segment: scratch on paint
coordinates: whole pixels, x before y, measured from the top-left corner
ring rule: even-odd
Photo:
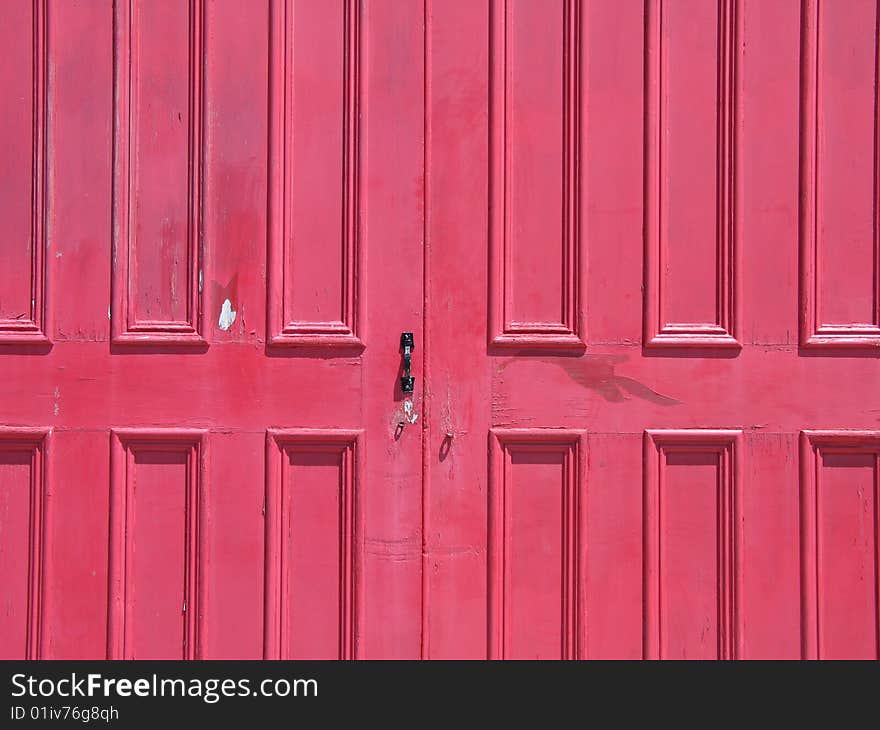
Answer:
[[[233,310],[229,299],[225,299],[222,305],[219,321],[219,326],[222,330],[227,331],[235,321],[237,315],[237,311]]]
[[[53,410],[54,416],[58,416],[60,412],[60,387],[56,386],[53,393],[54,399],[54,403]]]

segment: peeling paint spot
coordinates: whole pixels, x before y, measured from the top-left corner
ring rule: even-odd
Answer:
[[[59,251],[55,253],[56,258],[60,258],[62,257],[62,253],[63,252]]]
[[[224,331],[229,330],[236,318],[237,311],[233,310],[229,299],[225,299],[222,306],[219,321],[219,327]]]
[[[53,393],[54,399],[54,403],[53,410],[54,416],[58,416],[60,412],[60,387],[56,386]]]
[[[404,403],[404,419],[407,423],[411,424],[415,424],[417,422],[419,415],[418,413],[414,413],[414,408],[412,400],[408,399]]]

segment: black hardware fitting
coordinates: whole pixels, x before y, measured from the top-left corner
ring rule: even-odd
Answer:
[[[400,378],[401,386],[402,393],[411,393],[414,391],[415,379],[411,374],[411,354],[414,347],[414,336],[412,332],[402,332],[400,340],[400,345],[403,351],[403,365],[404,375]]]

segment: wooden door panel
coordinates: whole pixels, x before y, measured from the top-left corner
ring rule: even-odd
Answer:
[[[360,516],[358,495],[362,485],[362,457],[359,452],[360,432],[333,430],[274,430],[267,434],[266,459],[266,573],[267,581],[264,658],[297,659],[350,659],[356,656],[362,592],[359,586],[361,563],[358,545],[363,528]]]
[[[107,0],[84,5],[17,2],[9,55],[0,72],[3,97],[31,100],[28,112],[3,131],[3,213],[15,226],[15,240],[3,239],[0,309],[1,424],[12,432],[57,434],[57,448],[47,457],[28,435],[26,449],[0,436],[0,456],[14,564],[2,572],[11,579],[9,625],[3,624],[3,651],[17,657],[264,657],[267,590],[279,597],[279,656],[414,657],[420,653],[421,488],[422,306],[424,7],[414,2],[244,4]],[[285,441],[286,477],[267,478],[266,434],[315,434],[325,440]],[[278,513],[273,489],[292,496],[291,543],[267,542],[266,515]],[[400,335],[415,333],[414,397],[400,392]],[[374,485],[358,508],[369,515],[369,527],[355,529],[351,514],[363,479],[352,476],[355,462]],[[29,464],[38,463],[47,484],[44,524],[30,505],[42,504],[42,479]],[[268,569],[277,562],[293,568],[283,581]],[[365,615],[362,641],[354,621]]]
[[[114,0],[82,4],[17,1],[11,5],[0,93],[22,112],[0,122],[0,208],[8,225],[0,246],[0,500],[3,599],[0,654],[36,657],[642,657],[769,658],[878,656],[878,351],[880,274],[877,2],[698,0],[489,0],[227,3]],[[401,392],[400,332],[413,332],[415,394]]]
[[[204,609],[202,599],[205,490],[206,432],[172,429],[114,430],[111,435],[110,522],[108,621],[108,659],[184,659],[201,658],[199,631]]]
[[[584,469],[585,459],[583,433],[539,429],[496,429],[490,437],[489,528],[488,540],[489,656],[495,659],[576,659],[583,643],[579,633],[582,598],[579,587],[583,584],[583,513],[581,508],[585,489]]]
[[[0,343],[32,343],[46,341],[49,328],[46,305],[45,264],[46,251],[45,208],[46,131],[47,117],[46,79],[48,55],[45,6],[28,0],[17,0],[7,8],[8,14],[1,33],[8,60],[0,70],[0,94],[4,99],[15,100],[16,114],[6,114],[0,124],[0,135],[4,163],[0,169],[0,186],[4,192],[1,212],[4,220],[4,239],[2,251],[5,263],[0,272]]]
[[[357,146],[361,91],[359,80],[361,52],[360,6],[356,3],[318,4],[292,0],[272,4],[272,23],[270,87],[270,231],[268,268],[270,335],[273,345],[325,345],[359,346],[360,318],[359,297],[361,250],[358,234],[360,182]]]
[[[114,77],[113,272],[111,322],[114,342],[202,344],[202,292],[204,284],[202,229],[204,149],[203,125],[204,7],[202,0],[186,2],[144,2],[140,0],[124,0],[114,3]]]
[[[582,257],[579,213],[581,202],[578,176],[581,64],[577,2],[567,2],[549,7],[544,2],[491,1],[491,100],[492,134],[490,142],[491,240],[490,322],[492,344],[515,346],[583,346],[580,288]]]
[[[43,565],[47,533],[45,511],[46,494],[49,486],[46,467],[50,430],[34,428],[5,428],[0,428],[0,518],[3,529],[3,540],[0,546],[0,568],[4,581],[4,608],[0,622],[0,654],[5,659],[28,658],[41,658],[43,637],[42,600],[45,584]]]
[[[878,516],[880,432],[832,431],[810,431],[801,435],[801,486],[804,653],[807,658],[880,658],[880,612],[877,589],[880,584],[880,542],[877,535]]]
[[[811,1],[804,4],[802,72],[803,76],[801,197],[801,253],[803,260],[801,343],[809,347],[853,347],[876,346],[880,339],[880,264],[877,253],[880,243],[880,227],[877,222],[880,164],[876,151],[880,134],[880,96],[877,85],[880,63],[880,43],[877,36],[878,4],[869,0],[846,5]]]
[[[736,252],[738,189],[736,183],[736,157],[740,130],[739,105],[740,46],[742,1],[728,0],[717,3],[689,0],[646,4],[645,161],[645,343],[654,346],[736,346]]]
[[[738,624],[741,587],[741,535],[742,525],[741,468],[738,460],[742,432],[694,429],[678,431],[648,431],[645,437],[644,555],[645,577],[645,654],[646,658],[705,659],[733,659],[740,653],[738,645],[742,632]]]
[[[481,477],[485,433],[585,433],[583,568],[576,616],[584,640],[577,655],[594,658],[877,656],[877,541],[858,521],[876,513],[875,460],[877,353],[873,343],[876,261],[880,259],[876,220],[876,2],[855,3],[850,12],[830,3],[691,2],[559,3],[443,3],[430,17],[426,265],[430,396],[425,413],[430,466],[425,483],[426,656],[500,656],[505,648],[549,654],[538,626],[497,620],[499,596],[534,596],[537,617],[557,568],[498,588],[496,561],[517,545],[493,539],[498,500],[497,453],[488,455],[487,489]],[[577,202],[578,304],[582,350],[527,334],[502,339],[508,301],[535,288],[570,303],[573,290],[557,274],[558,221],[570,211],[563,189]],[[822,463],[820,446],[798,453],[800,433],[838,428],[844,453]],[[556,512],[544,503],[533,508],[528,535],[555,535]],[[552,480],[529,464],[510,462],[509,473],[537,491]],[[534,108],[515,96],[544,73]],[[529,192],[512,207],[509,177]],[[527,236],[526,215],[543,221],[541,235]],[[578,96],[576,125],[565,94],[573,87]],[[515,26],[534,11],[525,43]],[[577,130],[568,147],[554,147],[567,130]],[[566,149],[578,151],[574,170],[564,163]],[[531,249],[509,266],[515,245]],[[486,318],[484,341],[474,320]]]

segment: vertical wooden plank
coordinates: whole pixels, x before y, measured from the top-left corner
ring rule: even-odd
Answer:
[[[362,232],[365,250],[382,252],[366,257],[364,291],[369,307],[365,337],[371,344],[362,364],[363,407],[360,417],[364,428],[365,482],[371,485],[363,500],[365,532],[364,564],[365,627],[360,657],[417,658],[421,653],[422,603],[422,434],[420,424],[425,385],[423,365],[426,354],[423,332],[424,140],[424,3],[402,3],[395,0],[378,0],[361,6],[361,184]],[[413,331],[415,342],[412,375],[416,378],[414,395],[402,394],[399,383],[401,363],[400,334]]]
[[[796,659],[800,657],[800,541],[798,449],[797,434],[746,431],[743,438],[744,485],[742,506],[743,542],[741,557],[743,588],[741,598],[743,631],[741,659]]]
[[[267,170],[269,139],[267,53],[271,28],[269,3],[206,3],[205,12],[206,43],[204,49],[204,167],[202,181],[204,255],[202,289],[204,316],[204,336],[213,343],[248,342],[255,345],[266,341],[266,280],[274,274],[272,269],[267,270]]]
[[[584,507],[587,522],[584,531],[585,568],[584,589],[589,610],[585,614],[586,649],[582,656],[592,659],[642,659],[643,604],[643,532],[642,447],[640,434],[588,433],[587,482],[590,488],[585,492]]]
[[[487,656],[487,592],[486,575],[487,485],[486,441],[491,415],[482,406],[492,385],[485,358],[488,314],[488,255],[486,241],[488,214],[489,3],[474,3],[469,0],[426,2],[425,196],[425,315],[424,376],[428,389],[423,410],[423,511],[422,658],[483,659]]]
[[[45,549],[45,582],[52,587],[44,593],[45,636],[43,643],[43,657],[50,659],[104,659],[107,655],[108,577],[109,476],[110,468],[107,431],[62,428],[54,431],[52,437],[51,489],[47,494],[47,516],[58,516],[46,524],[51,530]]]

